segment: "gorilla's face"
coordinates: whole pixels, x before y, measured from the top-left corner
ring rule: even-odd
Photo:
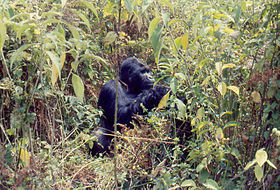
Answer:
[[[128,86],[129,91],[135,93],[139,93],[144,90],[146,90],[152,88],[155,81],[151,74],[151,73],[148,67],[136,59],[134,58],[129,58],[128,60],[124,61],[122,66],[121,69],[120,77],[122,81],[126,83]]]
[[[143,89],[143,90],[152,88],[155,81],[152,75],[151,74],[150,69],[149,71],[148,67],[144,66],[138,71],[139,79],[140,77],[141,83],[140,88]]]

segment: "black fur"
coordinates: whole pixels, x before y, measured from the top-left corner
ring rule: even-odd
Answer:
[[[146,109],[150,110],[158,105],[163,96],[168,92],[168,88],[160,85],[154,85],[155,80],[152,76],[148,67],[135,58],[129,58],[124,60],[121,66],[120,73],[119,72],[120,81],[118,81],[118,100],[117,123],[124,124],[129,124],[134,114],[143,114],[143,105]],[[98,105],[100,107],[103,109],[103,116],[101,119],[101,128],[96,131],[96,134],[98,138],[97,142],[94,145],[92,152],[94,154],[102,152],[109,152],[109,147],[111,143],[112,137],[104,134],[111,134],[114,130],[113,123],[114,125],[114,120],[116,89],[116,81],[112,80],[106,83],[102,88],[99,96]]]

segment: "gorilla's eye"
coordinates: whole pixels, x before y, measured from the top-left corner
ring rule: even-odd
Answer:
[[[148,69],[144,68],[140,70],[140,73],[144,74],[145,73],[150,73],[150,71]]]

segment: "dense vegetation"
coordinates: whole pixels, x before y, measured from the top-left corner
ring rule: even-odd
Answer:
[[[280,184],[280,103],[280,4],[278,0],[228,0],[207,1],[177,0],[170,1],[152,0],[89,0],[60,0],[32,1],[18,0],[8,1],[2,0],[0,7],[0,175],[0,188],[51,189],[87,188],[112,189],[118,187],[124,189],[181,189],[185,188],[200,189],[280,189]],[[143,117],[139,117],[134,129],[129,129],[123,126],[123,132],[115,142],[117,153],[114,157],[93,157],[88,154],[88,149],[95,139],[92,133],[98,125],[102,111],[97,108],[96,103],[100,88],[105,82],[115,77],[120,63],[125,57],[136,56],[150,66],[153,70],[159,83],[170,87],[172,92],[162,100],[158,108]],[[191,125],[193,135],[188,138],[184,132],[186,125],[178,126],[178,119]],[[187,103],[180,101],[177,96],[186,97]]]

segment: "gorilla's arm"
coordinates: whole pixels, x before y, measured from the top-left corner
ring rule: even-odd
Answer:
[[[127,91],[123,85],[119,82],[118,101],[118,123],[124,124],[128,124],[132,119],[133,114],[143,114],[143,109],[141,104],[149,110],[157,106],[163,96],[167,93],[168,89],[165,87],[157,85],[152,89],[146,90],[134,97],[127,93]],[[115,101],[114,101],[116,94],[116,87],[114,81],[110,81],[105,84],[100,93],[100,98],[98,102],[98,106],[101,106],[104,111],[105,116],[109,122],[113,125],[114,112],[115,108]]]

